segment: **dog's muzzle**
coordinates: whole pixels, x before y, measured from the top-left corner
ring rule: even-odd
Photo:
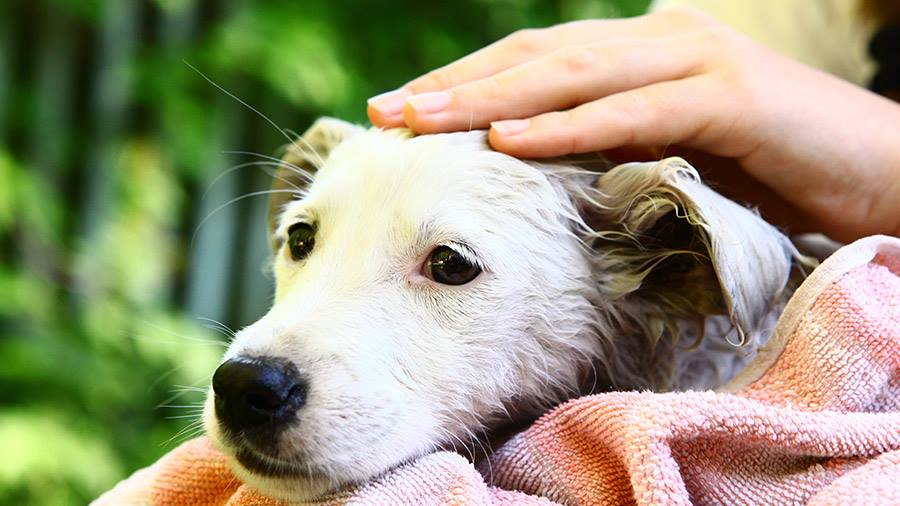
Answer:
[[[301,409],[305,402],[308,385],[293,365],[285,361],[269,357],[238,357],[227,361],[220,365],[214,374],[212,384],[215,401],[215,413],[220,423],[227,432],[252,437],[255,433],[271,434],[286,426],[296,418],[297,411]]]

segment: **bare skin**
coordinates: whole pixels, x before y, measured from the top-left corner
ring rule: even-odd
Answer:
[[[793,232],[821,231],[842,242],[877,233],[900,235],[900,105],[861,88],[778,55],[699,12],[678,9],[622,20],[592,20],[517,32],[489,46],[412,81],[401,88],[369,100],[368,114],[373,124],[383,127],[408,126],[420,134],[490,127],[489,138],[493,148],[525,159],[596,151],[655,148],[651,153],[684,154],[726,193],[761,207],[764,213]]]

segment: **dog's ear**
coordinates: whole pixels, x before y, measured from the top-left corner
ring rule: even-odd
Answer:
[[[658,339],[667,329],[675,334],[678,321],[701,321],[708,315],[727,315],[734,326],[736,344],[744,344],[759,332],[758,326],[773,307],[787,284],[795,260],[804,260],[786,236],[763,220],[757,213],[723,197],[701,182],[697,171],[681,158],[671,158],[656,162],[619,165],[600,175],[588,186],[583,184],[575,197],[582,218],[589,227],[588,240],[595,253],[595,272],[602,292],[612,299],[622,301],[651,338]]]
[[[312,180],[313,175],[325,162],[334,148],[339,144],[353,135],[365,130],[363,127],[330,117],[324,117],[319,119],[296,140],[287,146],[275,173],[269,201],[268,220],[270,241],[274,250],[278,247],[273,237],[280,216],[286,204],[299,196]]]

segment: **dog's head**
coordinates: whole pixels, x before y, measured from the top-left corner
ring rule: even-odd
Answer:
[[[263,318],[238,333],[215,376],[205,415],[207,433],[234,461],[236,472],[250,484],[274,496],[291,499],[312,498],[343,484],[362,481],[426,452],[467,443],[512,417],[531,416],[592,386],[671,388],[680,384],[674,337],[681,322],[700,321],[708,314],[727,315],[741,340],[758,332],[757,324],[786,284],[794,251],[787,240],[753,213],[726,200],[700,184],[694,170],[679,160],[612,167],[601,161],[525,162],[488,149],[483,131],[414,137],[403,131],[366,130],[337,120],[320,120],[288,152],[276,178],[270,223],[276,281],[275,303]]]

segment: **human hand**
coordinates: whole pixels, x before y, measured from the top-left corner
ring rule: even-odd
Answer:
[[[751,195],[749,201],[766,209],[767,201],[781,201],[783,223],[798,231],[819,230],[843,241],[875,233],[900,234],[900,106],[863,89],[783,57],[696,11],[677,9],[624,20],[592,20],[517,32],[483,49],[414,80],[398,90],[370,99],[368,112],[372,123],[382,127],[408,126],[419,134],[490,127],[489,138],[493,148],[526,159],[628,147],[664,147],[675,145],[736,162],[750,176],[769,189],[770,196]],[[712,174],[712,180],[734,181],[736,175],[723,170]],[[743,183],[729,192],[740,199]]]

